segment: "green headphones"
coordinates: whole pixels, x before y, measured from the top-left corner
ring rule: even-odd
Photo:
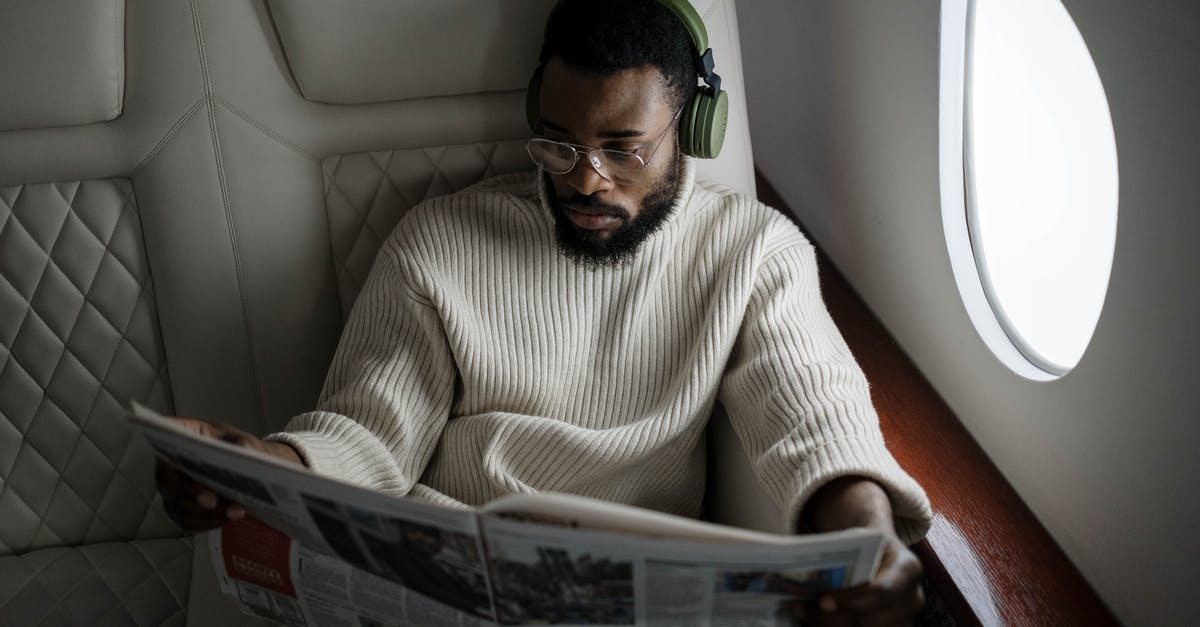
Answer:
[[[702,20],[688,0],[658,0],[678,17],[684,25],[697,52],[696,71],[705,84],[684,108],[679,121],[679,141],[682,152],[692,157],[708,159],[717,157],[722,148],[728,119],[728,96],[721,88],[721,78],[713,71],[715,66],[712,51],[708,46],[708,35]],[[546,59],[544,50],[528,87],[526,98],[526,116],[531,129],[535,129],[540,118],[540,94],[541,80]]]

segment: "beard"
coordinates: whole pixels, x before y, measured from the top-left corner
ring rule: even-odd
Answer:
[[[676,149],[672,162],[665,173],[641,202],[637,217],[632,219],[627,208],[603,203],[596,195],[585,196],[581,194],[561,199],[557,197],[548,174],[543,177],[546,195],[554,219],[559,248],[568,258],[591,269],[619,266],[631,260],[645,240],[659,230],[673,211],[682,169],[682,154]],[[601,237],[593,232],[578,227],[567,218],[565,205],[585,206],[601,210],[624,220],[623,224],[607,237]],[[578,167],[589,167],[583,163]]]

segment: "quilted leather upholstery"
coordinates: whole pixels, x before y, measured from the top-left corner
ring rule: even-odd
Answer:
[[[384,240],[407,210],[424,199],[456,191],[490,176],[530,169],[532,165],[524,149],[525,139],[516,140],[342,155],[326,158],[322,164],[332,252],[343,313],[348,313],[371,268],[375,255]]]
[[[20,553],[39,547],[178,534],[154,502],[152,461],[147,448],[124,428],[121,417],[124,405],[132,398],[166,410],[170,400],[150,278],[143,251],[141,229],[131,184],[125,179],[33,184],[0,188],[0,512],[0,554]]]
[[[0,626],[65,625],[183,625],[185,617],[185,607],[191,576],[192,540],[188,538],[95,544],[77,548],[62,547],[35,551],[26,555],[0,558]]]

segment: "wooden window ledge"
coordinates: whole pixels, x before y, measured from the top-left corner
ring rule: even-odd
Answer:
[[[902,466],[925,488],[935,510],[933,527],[916,549],[935,593],[957,625],[1115,625],[1119,623],[935,391],[818,246],[821,283],[828,308],[871,384],[872,395],[889,448]],[[759,199],[789,215],[795,217],[769,182],[756,172]]]

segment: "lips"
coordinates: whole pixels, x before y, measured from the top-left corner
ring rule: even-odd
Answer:
[[[605,231],[605,229],[615,228],[619,226],[623,216],[619,209],[615,208],[589,205],[571,204],[562,203],[561,207],[568,220],[574,225],[587,231]]]
[[[621,220],[620,216],[602,208],[590,207],[581,207],[569,205],[564,207],[567,218],[578,227],[585,230],[605,230],[619,226]]]

